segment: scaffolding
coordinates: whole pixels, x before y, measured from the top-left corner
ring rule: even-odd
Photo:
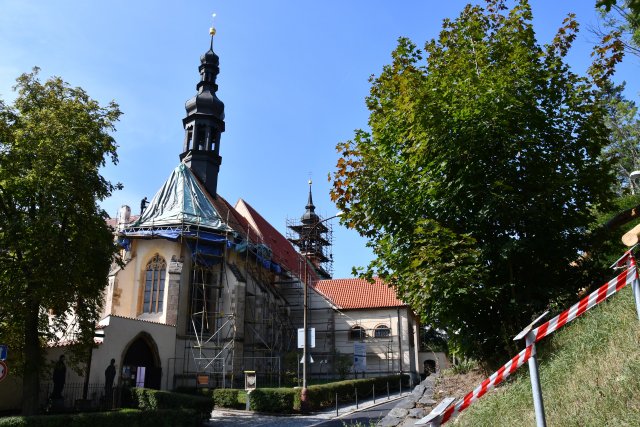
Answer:
[[[333,225],[329,222],[324,222],[321,217],[315,215],[310,218],[303,217],[301,220],[291,219],[287,218],[286,223],[287,230],[286,236],[289,241],[298,248],[300,255],[309,261],[313,267],[317,276],[321,279],[331,279],[333,272],[333,255],[332,251],[333,239]]]

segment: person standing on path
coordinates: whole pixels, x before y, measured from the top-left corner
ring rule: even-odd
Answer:
[[[51,395],[51,399],[62,399],[62,391],[64,387],[66,379],[66,366],[64,362],[66,356],[61,355],[56,363],[54,367],[53,374],[53,391]]]
[[[115,365],[115,359],[112,358],[109,366],[105,370],[105,396],[108,409],[111,408],[113,399],[113,384],[115,377],[116,372]]]

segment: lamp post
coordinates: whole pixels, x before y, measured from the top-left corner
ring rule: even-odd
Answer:
[[[305,231],[304,240],[304,256],[305,260],[304,269],[304,278],[303,311],[303,332],[304,336],[303,359],[303,383],[301,393],[301,403],[306,410],[307,392],[307,367],[309,338],[308,335],[308,277],[309,251],[311,236],[316,227],[325,222],[343,215],[341,211],[332,216],[316,222]]]

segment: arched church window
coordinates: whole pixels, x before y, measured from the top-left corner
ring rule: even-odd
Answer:
[[[360,340],[365,338],[366,336],[366,332],[364,328],[360,326],[353,326],[350,331],[349,339],[354,340]]]
[[[166,263],[163,257],[158,254],[156,254],[149,262],[146,267],[145,274],[145,283],[143,299],[143,313],[159,313],[163,311],[163,304],[164,288],[166,273]]]
[[[389,337],[391,334],[390,328],[388,326],[384,325],[380,325],[375,328],[374,332],[374,336],[377,338]]]

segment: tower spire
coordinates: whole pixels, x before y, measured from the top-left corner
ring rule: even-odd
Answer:
[[[306,258],[312,265],[316,276],[322,279],[331,279],[331,266],[332,262],[331,249],[332,232],[330,226],[320,216],[315,213],[315,208],[312,197],[312,182],[310,178],[308,182],[309,186],[308,200],[305,211],[299,221],[288,221],[287,227],[291,232],[288,236],[288,240],[299,249],[300,254]]]
[[[313,180],[309,179],[308,184],[309,184],[309,188],[308,201],[305,207],[306,211],[302,217],[302,222],[306,224],[313,224],[317,223],[320,219],[315,212],[315,207],[313,203],[312,196],[312,181]]]
[[[210,49],[201,56],[199,69],[200,79],[196,86],[197,94],[185,103],[186,117],[182,120],[185,131],[183,150],[180,156],[180,160],[187,165],[204,184],[210,195],[215,198],[217,194],[217,181],[221,158],[219,151],[221,133],[225,131],[224,112],[224,103],[217,98],[216,93],[218,89],[216,78],[219,73],[219,58],[213,50],[213,38],[216,32],[215,28],[211,27],[209,31],[211,37]]]

